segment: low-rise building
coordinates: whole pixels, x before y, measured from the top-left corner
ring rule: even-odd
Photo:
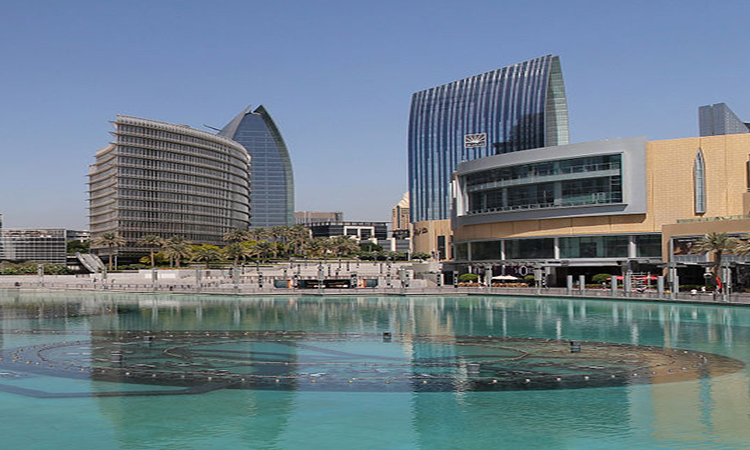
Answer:
[[[0,229],[0,261],[24,262],[28,261],[44,263],[66,264],[66,229]]]
[[[687,275],[700,276],[708,260],[706,255],[687,254],[685,238],[696,240],[709,231],[744,232],[750,219],[750,133],[654,141],[637,138],[618,139],[528,150],[459,163],[454,181],[454,216],[452,220],[455,261],[461,265],[505,266],[513,271],[523,267],[543,266],[556,275],[577,274],[635,272],[660,273],[669,261],[693,264]]]

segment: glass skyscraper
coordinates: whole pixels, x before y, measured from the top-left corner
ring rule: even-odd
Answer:
[[[746,123],[739,119],[733,111],[724,103],[719,103],[712,105],[699,106],[699,126],[700,136],[712,136],[732,134],[745,133],[750,132],[750,124]]]
[[[459,162],[500,154],[535,148],[569,144],[567,104],[559,56],[548,55],[415,93],[412,98],[409,128],[409,180],[412,222],[449,219],[451,207],[450,183],[452,174]]]
[[[252,111],[250,106],[237,116],[219,132],[219,135],[229,138],[243,145],[251,157],[251,216],[250,223],[252,228],[261,227],[285,226],[294,224],[294,189],[293,174],[290,156],[281,134],[263,105]]]

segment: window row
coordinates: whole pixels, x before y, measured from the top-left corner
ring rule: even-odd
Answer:
[[[249,166],[246,162],[238,161],[233,164],[232,163],[220,162],[202,157],[198,157],[186,154],[127,146],[119,146],[118,156],[128,156],[145,161],[152,160],[157,164],[163,161],[168,162],[182,163],[191,166],[203,167],[235,175],[244,178],[248,176],[249,170]]]
[[[229,191],[237,192],[248,191],[247,186],[239,185],[225,181],[221,181],[206,177],[154,170],[130,168],[128,167],[122,167],[120,170],[121,182],[128,179],[123,177],[134,177],[162,181],[170,181],[176,183],[181,183],[199,186],[209,186]]]
[[[661,257],[661,236],[656,234],[630,236],[626,235],[593,236],[577,237],[558,237],[558,258],[563,259],[614,258],[650,257],[656,258]],[[533,259],[554,259],[556,251],[555,238],[533,238],[529,239],[510,239],[504,240],[504,255],[502,240],[470,242],[470,248],[468,243],[455,244],[456,260],[470,260],[475,261],[492,260]],[[635,252],[631,255],[631,238]]]
[[[144,159],[125,156],[120,156],[118,163],[121,165],[127,165],[133,167],[138,167],[156,170],[163,170],[174,171],[182,173],[189,173],[202,175],[218,179],[228,180],[237,184],[248,184],[248,173],[244,173],[243,176],[239,176],[231,174],[225,171],[212,169],[194,165],[158,160]]]
[[[117,128],[118,133],[130,133],[141,136],[154,137],[160,139],[169,139],[174,141],[187,142],[209,148],[213,148],[221,151],[226,152],[229,147],[225,144],[209,140],[199,138],[185,134],[180,134],[158,129],[130,125],[118,123]]]
[[[495,182],[545,176],[576,173],[595,172],[609,170],[619,170],[621,166],[621,155],[601,155],[555,161],[549,161],[498,168],[466,175],[466,186],[472,186]]]
[[[469,195],[468,214],[527,209],[548,208],[598,204],[619,203],[623,202],[621,177],[617,176],[572,180],[510,187],[470,193]]]

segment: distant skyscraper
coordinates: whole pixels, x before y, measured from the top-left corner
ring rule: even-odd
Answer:
[[[448,219],[450,215],[450,195],[449,186],[452,174],[459,162],[499,154],[540,147],[569,144],[567,105],[560,63],[557,56],[548,55],[415,93],[412,98],[409,131],[409,182],[412,222]]]
[[[306,211],[298,211],[294,213],[295,224],[305,225],[324,222],[339,222],[343,221],[343,212],[328,212]]]
[[[242,145],[224,137],[185,126],[138,118],[118,115],[115,123],[114,141],[96,153],[96,162],[89,168],[89,202],[91,239],[96,239],[106,232],[114,232],[126,240],[126,245],[117,249],[118,254],[125,257],[141,255],[150,249],[137,246],[137,242],[143,235],[156,235],[166,238],[179,235],[196,244],[224,245],[223,235],[236,228],[247,229],[249,224],[249,156]],[[100,248],[98,254],[108,254],[109,248]]]
[[[729,107],[724,103],[719,103],[712,105],[707,105],[699,107],[699,126],[700,136],[710,136],[744,133],[750,132],[750,124],[742,122]]]
[[[219,132],[219,135],[235,140],[244,146],[251,158],[251,227],[269,227],[294,224],[294,186],[291,160],[282,136],[268,113],[262,105],[252,112],[250,106],[237,116]]]
[[[408,236],[408,232],[410,221],[410,209],[409,194],[407,191],[403,197],[392,209],[392,218],[391,229],[393,233],[407,231],[406,235]]]

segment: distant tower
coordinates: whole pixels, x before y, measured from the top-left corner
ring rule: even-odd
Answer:
[[[699,126],[700,136],[711,136],[733,134],[746,133],[750,132],[750,124],[744,122],[724,103],[719,103],[712,105],[699,106]]]
[[[410,221],[410,209],[409,192],[404,193],[403,197],[392,209],[392,215],[391,230],[394,235],[404,235],[408,237],[409,233],[408,233]]]
[[[219,135],[229,138],[243,145],[251,157],[251,212],[250,227],[255,228],[260,227],[289,226],[294,224],[294,186],[291,159],[281,134],[263,105],[252,111],[250,106],[237,116],[219,132]]]

